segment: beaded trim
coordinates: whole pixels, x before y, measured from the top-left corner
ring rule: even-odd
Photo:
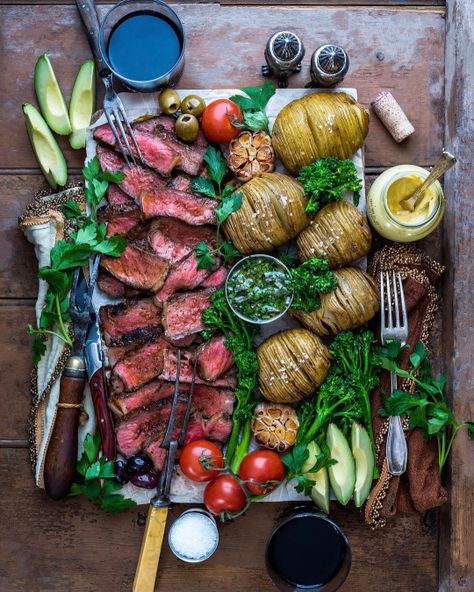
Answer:
[[[387,245],[382,250],[375,253],[368,267],[368,272],[376,279],[382,271],[398,271],[403,279],[410,277],[425,287],[428,303],[421,326],[421,332],[419,339],[428,350],[429,347],[429,336],[434,323],[439,304],[439,297],[434,286],[431,282],[427,272],[431,272],[434,276],[438,277],[444,272],[445,267],[431,258],[414,245]],[[381,475],[371,492],[365,506],[365,521],[373,530],[384,527],[386,523],[386,517],[382,515],[383,503],[387,494],[392,476],[388,470],[386,458],[384,458]],[[385,453],[383,445],[388,431],[389,419],[387,418],[376,436],[375,442],[377,461],[381,461],[381,452]],[[408,392],[413,392],[415,384],[408,379],[403,379],[401,389]],[[402,425],[404,432],[408,432],[409,422],[407,417],[402,417]]]

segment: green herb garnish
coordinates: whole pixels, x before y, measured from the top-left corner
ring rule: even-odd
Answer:
[[[381,416],[402,415],[408,415],[410,429],[420,428],[426,441],[436,436],[438,445],[438,457],[439,473],[441,474],[456,436],[460,429],[467,428],[471,438],[474,438],[474,421],[458,422],[448,405],[444,391],[446,380],[446,375],[435,379],[425,348],[421,342],[417,343],[410,357],[410,367],[407,371],[400,367],[398,363],[401,346],[399,342],[393,341],[379,348],[377,355],[377,363],[383,368],[394,373],[398,376],[410,380],[416,386],[413,393],[400,390],[395,391],[385,398],[382,409],[378,411]]]
[[[216,241],[218,246],[214,249],[209,249],[208,245],[202,241],[195,246],[194,251],[198,264],[197,268],[211,271],[216,263],[216,256],[222,257],[224,265],[241,254],[230,241],[221,241],[220,228],[224,221],[234,212],[241,208],[243,194],[235,191],[239,188],[231,184],[222,185],[227,168],[226,161],[221,152],[213,147],[209,146],[204,157],[207,167],[208,178],[194,177],[191,183],[191,189],[196,192],[220,202],[215,211],[217,224]]]
[[[98,224],[96,212],[97,206],[103,198],[110,182],[120,182],[124,177],[123,173],[102,171],[98,160],[95,156],[83,169],[83,176],[88,182],[85,192],[86,201],[90,208],[90,215],[86,215],[75,201],[69,200],[62,205],[62,210],[66,218],[76,220],[76,230],[69,233],[68,237],[55,243],[50,253],[50,265],[40,268],[39,277],[47,282],[48,288],[38,327],[28,325],[27,332],[35,336],[32,346],[33,360],[36,365],[47,350],[43,340],[44,336],[53,335],[63,340],[70,347],[72,343],[67,327],[69,320],[69,297],[74,269],[86,265],[91,254],[98,253],[116,257],[120,256],[126,245],[126,239],[117,235],[106,238],[106,224]]]
[[[274,85],[271,82],[267,81],[262,85],[250,87],[245,87],[240,89],[247,96],[237,95],[230,96],[230,100],[237,104],[241,109],[243,116],[243,122],[238,122],[236,118],[232,121],[232,125],[239,128],[256,132],[262,130],[269,134],[269,119],[265,112],[265,109],[270,99],[275,93]]]
[[[237,386],[235,392],[237,402],[232,417],[232,430],[226,450],[226,463],[234,473],[237,473],[241,462],[248,450],[251,436],[251,422],[255,405],[254,394],[257,383],[258,363],[253,344],[253,340],[259,328],[238,318],[231,310],[226,299],[224,289],[219,289],[211,295],[211,306],[203,312],[202,319],[206,329],[201,333],[206,341],[216,332],[222,332],[226,339],[225,344],[232,354],[237,373]]]
[[[339,201],[343,199],[343,190],[349,190],[354,192],[353,199],[354,204],[358,206],[362,185],[362,181],[357,175],[357,171],[354,163],[350,160],[342,160],[335,157],[329,157],[324,159],[318,160],[308,166],[303,167],[300,172],[298,179],[302,184],[309,201],[306,207],[306,214],[311,215],[316,214],[320,208],[334,201]]]
[[[106,511],[115,514],[125,510],[136,505],[136,502],[117,493],[122,487],[115,479],[114,470],[114,460],[109,461],[103,456],[99,457],[99,453],[101,442],[100,434],[97,430],[93,438],[89,433],[84,440],[84,450],[81,457],[76,466],[77,475],[77,479],[72,485],[69,495],[70,497],[83,495],[92,501],[98,501],[101,508]]]
[[[305,312],[311,312],[321,307],[320,294],[324,294],[332,291],[336,289],[338,285],[336,277],[330,268],[327,259],[323,257],[314,257],[295,268],[290,268],[294,293],[293,301],[291,307],[293,309]]]

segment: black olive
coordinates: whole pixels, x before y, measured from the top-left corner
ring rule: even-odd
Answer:
[[[147,473],[151,470],[152,466],[150,459],[146,456],[142,454],[137,454],[137,455],[130,457],[127,461],[126,469],[129,475],[136,474],[142,474]]]
[[[117,459],[114,465],[115,481],[123,485],[129,481],[129,477],[126,466],[127,462],[123,459]]]
[[[148,472],[143,474],[130,474],[130,482],[134,485],[141,488],[149,489],[157,487],[158,483],[159,477],[156,473],[152,472]]]

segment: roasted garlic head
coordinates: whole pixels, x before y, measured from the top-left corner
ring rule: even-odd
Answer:
[[[278,452],[285,452],[295,444],[299,423],[295,409],[289,405],[274,403],[261,402],[256,406],[252,423],[252,430],[256,440],[260,445]]]
[[[228,165],[239,181],[246,182],[265,173],[273,171],[275,157],[270,137],[263,131],[254,132],[244,131],[236,138],[230,142],[229,148],[230,152],[228,159]]]

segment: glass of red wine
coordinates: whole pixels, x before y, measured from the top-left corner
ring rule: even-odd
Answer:
[[[283,519],[272,533],[268,541],[265,554],[266,566],[273,583],[280,592],[334,592],[340,588],[348,576],[351,565],[351,550],[346,536],[336,523],[324,514],[310,510],[299,510]]]
[[[183,25],[179,17],[171,7],[160,0],[122,0],[111,9],[102,20],[99,33],[99,46],[102,57],[113,74],[132,90],[149,92],[164,87],[173,85],[178,79],[183,71],[185,58],[185,35]]]

